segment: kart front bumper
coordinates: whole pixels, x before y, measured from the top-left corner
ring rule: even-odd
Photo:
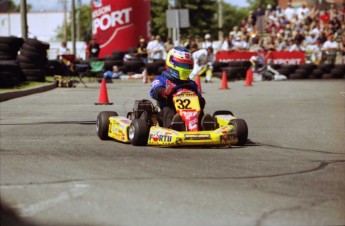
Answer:
[[[217,146],[220,145],[234,145],[238,143],[237,133],[235,127],[231,125],[227,125],[212,131],[182,132],[169,129],[157,126],[152,126],[150,129],[147,145],[168,146],[190,146],[213,145]]]

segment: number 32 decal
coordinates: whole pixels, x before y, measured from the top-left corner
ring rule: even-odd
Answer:
[[[189,99],[182,99],[184,100],[180,99],[178,99],[176,100],[177,108],[180,109],[191,109],[189,106],[191,102]]]

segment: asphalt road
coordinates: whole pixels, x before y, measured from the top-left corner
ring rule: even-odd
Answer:
[[[344,80],[320,80],[255,82],[253,87],[244,87],[243,81],[229,82],[229,90],[220,90],[220,80],[214,83],[202,85],[206,102],[206,112],[212,113],[216,110],[230,110],[239,118],[245,119],[249,128],[249,138],[254,144],[242,147],[220,148],[173,148],[137,147],[113,141],[102,141],[96,136],[95,121],[98,112],[105,110],[114,110],[123,115],[130,111],[136,99],[150,99],[148,94],[150,86],[139,81],[118,81],[107,85],[109,100],[113,105],[94,105],[98,102],[100,83],[90,83],[88,89],[79,84],[77,88],[59,88],[46,92],[0,102],[0,184],[1,200],[6,202],[26,220],[42,225],[232,225],[345,225],[345,150],[344,146],[345,118],[345,92]]]

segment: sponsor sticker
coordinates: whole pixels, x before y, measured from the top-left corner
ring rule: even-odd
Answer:
[[[185,134],[184,137],[185,140],[210,140],[211,138],[210,134]]]
[[[172,136],[170,135],[163,135],[155,134],[151,134],[150,133],[149,138],[150,141],[159,142],[171,143],[172,141]]]

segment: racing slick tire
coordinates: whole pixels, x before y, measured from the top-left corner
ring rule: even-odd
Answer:
[[[217,115],[230,115],[234,116],[234,115],[231,111],[225,110],[218,110],[213,113],[213,117],[215,117]]]
[[[110,139],[108,135],[109,127],[109,117],[115,116],[119,116],[118,115],[116,112],[110,111],[103,111],[98,114],[97,119],[96,126],[96,130],[98,135],[101,140],[108,140]]]
[[[137,146],[142,146],[147,145],[148,138],[150,129],[148,123],[143,119],[142,119],[138,118],[140,119],[135,119],[132,121],[130,126],[128,130],[128,136],[130,141],[132,145]]]
[[[241,119],[234,119],[229,122],[229,125],[233,125],[237,131],[238,141],[237,145],[243,146],[247,142],[248,134],[248,128],[246,123],[245,120]]]

